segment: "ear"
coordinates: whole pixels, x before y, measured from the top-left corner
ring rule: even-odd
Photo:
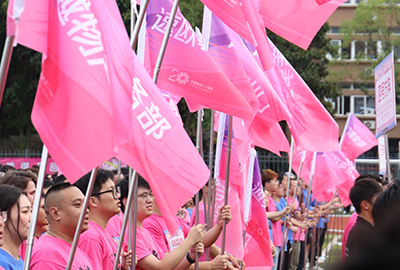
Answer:
[[[360,207],[360,208],[366,211],[372,210],[372,206],[368,201],[364,200],[362,202],[361,200]]]
[[[96,197],[92,197],[94,196],[90,197],[89,202],[89,207],[97,208],[95,207],[99,206],[97,205],[98,203],[98,198]]]
[[[59,209],[56,207],[51,207],[48,211],[49,214],[53,220],[59,221],[61,219],[59,215]]]
[[[122,201],[122,203],[124,206],[125,208],[127,203],[127,198],[124,198]]]

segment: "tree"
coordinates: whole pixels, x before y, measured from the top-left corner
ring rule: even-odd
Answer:
[[[352,19],[343,21],[340,28],[343,42],[341,52],[342,59],[350,59],[350,50],[351,46],[355,46],[355,61],[344,61],[340,63],[342,70],[334,75],[338,78],[344,81],[349,80],[360,85],[361,90],[370,96],[374,96],[374,92],[369,90],[374,83],[374,68],[394,49],[395,59],[400,59],[400,36],[398,35],[400,28],[400,1],[396,0],[370,0],[360,2],[356,10]],[[395,77],[398,78],[399,72],[399,64],[395,65]],[[399,95],[399,80],[396,78],[396,91]],[[399,105],[396,111],[400,112]]]

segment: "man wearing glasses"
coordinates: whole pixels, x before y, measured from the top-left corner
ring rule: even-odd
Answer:
[[[115,261],[117,246],[115,242],[112,238],[106,231],[106,226],[110,218],[117,214],[121,211],[120,207],[121,205],[119,199],[120,195],[120,191],[119,187],[116,187],[113,181],[113,174],[106,170],[99,169],[95,181],[92,193],[89,202],[89,229],[81,235],[78,246],[81,249],[88,255],[92,262],[93,268],[94,269],[112,270]],[[73,185],[77,186],[85,195],[87,190],[91,173],[88,173],[80,179]],[[132,263],[132,251],[122,253],[122,269],[127,269]]]

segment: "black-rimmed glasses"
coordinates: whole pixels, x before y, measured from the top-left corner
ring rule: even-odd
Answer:
[[[120,188],[118,185],[117,187],[113,187],[112,189],[105,191],[93,194],[91,195],[94,196],[100,195],[102,194],[111,192],[112,194],[114,199],[118,199],[120,194]]]

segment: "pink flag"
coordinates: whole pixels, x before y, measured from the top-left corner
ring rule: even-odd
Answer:
[[[170,109],[146,71],[135,55],[134,60],[135,72],[134,76],[132,116],[132,126],[135,131],[132,135],[130,143],[119,147],[118,157],[136,170],[149,182],[170,232],[175,232],[177,228],[175,217],[178,210],[187,201],[207,182],[209,175],[209,170],[184,130],[180,119],[176,117]],[[172,194],[179,194],[179,196],[169,196]]]
[[[68,179],[73,182],[92,169],[116,154],[115,147],[120,144],[128,142],[131,129],[126,123],[131,120],[133,59],[128,37],[118,10],[113,1],[98,1],[91,3],[71,2],[37,1],[37,5],[25,10],[24,14],[28,19],[31,13],[40,10],[48,10],[48,23],[47,39],[38,38],[36,33],[25,32],[26,37],[22,35],[24,26],[21,22],[20,40],[32,40],[32,44],[42,44],[45,39],[47,48],[44,54],[42,68],[38,89],[32,115],[32,120],[43,142],[48,148],[51,155]],[[71,13],[71,7],[76,11]]]
[[[270,247],[269,227],[266,212],[266,207],[263,195],[263,188],[261,178],[260,170],[257,157],[255,159],[254,166],[252,190],[251,207],[251,218],[246,228],[246,233],[244,255],[244,260],[247,268],[256,269],[252,267],[263,267],[259,269],[271,269],[274,264]]]
[[[274,67],[265,72],[273,87],[284,103],[286,103],[286,108],[290,111],[292,118],[286,119],[299,151],[305,150],[310,151],[334,151],[339,150],[338,137],[339,130],[338,125],[299,75],[271,41],[270,45],[275,62]]]
[[[23,13],[25,6],[24,0],[9,0],[7,12],[7,37],[12,36],[16,34],[18,30],[18,25],[20,21],[21,17],[22,12]]]
[[[261,0],[261,7],[260,12],[263,18],[265,27],[291,42],[306,50],[321,27],[331,15],[342,3],[346,2],[346,0],[289,0],[281,1]]]
[[[341,150],[353,162],[358,156],[367,151],[378,144],[378,140],[368,127],[363,124],[354,114],[350,113],[340,141]]]
[[[340,190],[347,191],[347,199],[348,197],[348,186],[353,185],[354,181],[359,175],[352,162],[340,151],[333,151],[331,152],[318,152],[316,158],[315,171],[312,187],[313,195],[318,199],[323,200],[332,195],[327,193],[327,190],[334,190],[336,187]],[[311,171],[313,152],[307,152],[300,177],[304,178],[308,182]],[[293,159],[293,169],[298,173],[302,152],[298,152]],[[345,192],[341,192],[341,198],[347,202]]]
[[[241,63],[239,56],[234,47],[231,39],[227,32],[231,30],[214,15],[208,17],[211,21],[211,25],[209,41],[209,52],[224,73],[250,105],[252,107],[253,117],[259,109],[260,105],[246,73]]]
[[[260,0],[239,0],[247,23],[251,29],[255,41],[254,45],[256,46],[263,69],[265,71],[269,69],[274,65],[272,56],[270,50],[266,34],[266,30],[263,25],[261,17],[259,12],[260,8]]]
[[[212,58],[205,50],[205,48],[194,32],[189,23],[178,10],[171,36],[161,68],[157,83],[160,88],[185,98],[189,104],[195,103],[208,108],[212,108],[225,113],[246,119],[252,119],[252,111],[250,106],[224,74]],[[150,59],[151,66],[145,68],[150,71],[154,70],[158,54],[168,20],[172,4],[171,0],[151,0],[147,10],[147,34],[150,47],[148,51]]]

